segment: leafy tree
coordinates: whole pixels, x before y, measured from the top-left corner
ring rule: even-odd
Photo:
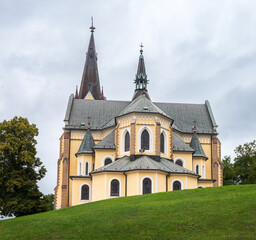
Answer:
[[[9,121],[3,121],[0,125],[0,205],[0,215],[7,216],[21,216],[49,210],[49,203],[51,203],[51,198],[43,195],[39,190],[37,182],[45,176],[46,170],[39,158],[36,156],[37,152],[35,147],[37,142],[34,138],[39,134],[35,124],[30,124],[26,118],[19,117],[15,117]]]
[[[256,182],[256,140],[253,141],[249,143],[245,143],[244,145],[240,145],[235,149],[236,157],[234,160],[234,171],[236,178],[236,182],[240,184],[255,184]]]
[[[234,165],[235,164],[231,163],[231,157],[229,156],[224,156],[223,160],[222,158],[223,172],[223,185],[231,185],[235,183],[235,176],[234,169]]]
[[[252,141],[253,142],[242,144],[244,145],[239,145],[235,150],[236,157],[234,159],[234,163],[231,163],[231,157],[229,156],[225,156],[222,161],[223,167],[223,184],[225,185],[236,184],[255,184],[256,182],[256,140]]]

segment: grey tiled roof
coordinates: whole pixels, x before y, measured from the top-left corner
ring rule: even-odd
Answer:
[[[197,132],[194,132],[191,139],[190,146],[190,147],[194,149],[196,151],[193,154],[194,157],[200,157],[208,159],[208,158],[205,154],[202,147],[199,139],[196,133]]]
[[[115,146],[115,130],[114,130],[109,134],[104,138],[104,139],[94,146],[94,149],[113,149],[117,148]]]
[[[138,113],[157,113],[169,118],[172,118],[169,116],[163,111],[155,105],[152,101],[147,98],[145,94],[139,96],[134,100],[125,108],[116,116],[120,116],[135,112]]]
[[[103,171],[124,172],[136,170],[154,170],[163,171],[169,173],[185,174],[185,173],[194,175],[198,176],[196,173],[178,165],[169,160],[162,158],[161,157],[160,161],[156,161],[149,157],[149,156],[144,155],[131,162],[130,157],[126,156],[120,159],[118,159],[112,163],[97,169],[92,172],[92,173],[103,172]]]
[[[89,128],[86,132],[86,133],[81,144],[77,153],[76,154],[76,155],[86,153],[94,153],[93,148],[95,144],[93,138],[92,134]]]
[[[194,149],[193,149],[181,139],[174,133],[173,142],[174,140],[173,147],[173,151],[179,151],[194,152]]]
[[[67,129],[87,129],[87,123],[89,119],[91,124],[91,129],[101,129],[114,126],[115,124],[115,117],[121,113],[131,102],[129,101],[95,100],[75,99],[71,94],[68,105],[66,115],[64,120],[69,123],[64,127]],[[209,111],[210,107],[209,103],[205,104],[190,104],[168,103],[153,103],[157,107],[172,119],[174,120],[173,128],[181,132],[188,133],[192,133],[192,129],[195,121],[197,122],[197,133],[216,133],[213,129],[213,124],[216,125],[215,120],[210,117]],[[211,115],[213,117],[212,112]]]

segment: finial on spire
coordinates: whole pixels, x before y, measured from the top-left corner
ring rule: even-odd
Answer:
[[[93,17],[91,17],[91,27],[90,27],[92,34],[94,32],[95,28],[93,25]]]
[[[75,99],[79,99],[78,90],[78,86],[76,85]]]
[[[140,50],[141,55],[143,52],[143,48],[145,46],[143,46],[141,41],[141,45],[139,45],[141,49]]]
[[[194,125],[192,129],[195,134],[197,131],[196,121],[194,121]]]

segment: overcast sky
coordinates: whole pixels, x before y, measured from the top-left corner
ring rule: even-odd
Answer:
[[[75,0],[29,0],[0,0],[0,121],[8,120],[16,116],[27,117],[31,123],[35,123],[39,129],[37,151],[48,171],[46,177],[39,183],[41,191],[52,194],[57,180],[57,163],[59,152],[59,138],[62,133],[63,121],[69,96],[80,83],[90,35],[90,17],[94,17],[96,49],[98,53],[98,63],[101,85],[108,100],[131,100],[135,86],[133,80],[135,76],[139,54],[139,44],[143,41],[146,70],[150,81],[149,93],[153,101],[161,102],[204,103],[206,99],[210,101],[214,115],[218,125],[219,137],[222,143],[222,155],[234,155],[234,150],[238,145],[256,139],[256,0],[165,0],[107,0]]]

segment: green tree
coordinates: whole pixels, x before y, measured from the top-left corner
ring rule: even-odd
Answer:
[[[236,182],[239,184],[255,184],[256,182],[256,140],[253,141],[249,143],[245,143],[244,145],[239,145],[235,150],[236,156],[234,160],[234,173],[236,177]]]
[[[223,160],[222,158],[223,172],[223,185],[231,185],[235,183],[235,178],[234,165],[235,164],[231,163],[231,156],[224,156]]]
[[[45,176],[46,170],[39,158],[35,156],[37,155],[36,146],[37,142],[34,138],[39,134],[35,124],[30,124],[26,118],[19,117],[15,117],[9,121],[3,121],[0,125],[0,205],[0,215],[7,216],[19,216],[31,214],[48,210],[50,206],[46,207],[52,199],[44,196],[39,190],[37,182]]]

